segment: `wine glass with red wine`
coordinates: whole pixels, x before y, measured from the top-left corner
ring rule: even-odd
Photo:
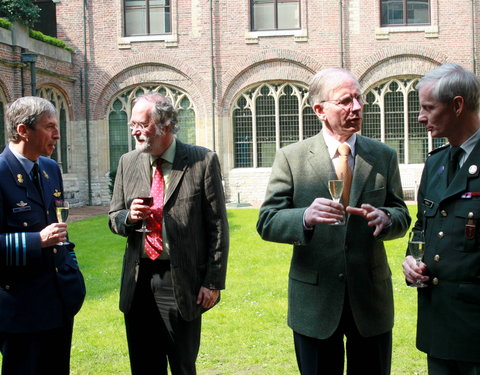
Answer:
[[[150,208],[153,204],[153,197],[149,196],[150,197],[138,197],[138,199],[142,199],[143,200],[143,204],[149,206]],[[135,231],[147,233],[145,232],[151,232],[150,230],[146,228],[146,220],[145,218],[142,222],[142,227]]]

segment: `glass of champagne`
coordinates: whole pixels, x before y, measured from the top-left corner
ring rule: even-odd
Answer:
[[[147,197],[140,197],[136,198],[139,199],[143,200],[143,204],[149,206],[150,208],[153,204],[153,197],[149,196]],[[142,222],[142,227],[136,230],[136,231],[145,233],[150,232],[151,232],[150,230],[146,228],[146,220],[145,218]]]
[[[332,176],[332,179],[328,180],[328,186],[330,194],[331,194],[332,200],[338,203],[340,201],[342,194],[343,190],[344,182],[342,179],[338,179],[335,174],[335,176]],[[343,225],[345,224],[345,220],[341,219],[330,225]]]
[[[423,231],[419,232],[415,232],[411,231],[409,237],[408,247],[410,255],[416,260],[417,267],[423,259],[425,248],[425,240]],[[409,286],[414,287],[421,288],[429,286],[418,279],[415,283]]]
[[[59,223],[66,223],[69,213],[69,205],[68,201],[61,199],[63,200],[56,200],[54,201],[56,216]],[[64,243],[59,241],[58,245],[64,245]]]

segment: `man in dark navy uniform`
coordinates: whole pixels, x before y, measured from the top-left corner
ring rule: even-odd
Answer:
[[[44,156],[51,156],[59,136],[54,105],[46,100],[36,97],[23,97],[12,103],[6,113],[9,142],[0,157],[0,350],[3,356],[2,375],[68,375],[69,369],[70,351],[74,316],[82,305],[85,294],[85,286],[73,250],[74,244],[67,241],[67,224],[56,221],[54,201],[63,199],[63,183],[58,163]]]
[[[418,85],[421,110],[418,119],[435,138],[446,137],[449,143],[432,152],[425,165],[419,190],[417,220],[413,230],[417,237],[423,230],[426,244],[423,263],[417,266],[413,258],[408,255],[403,265],[403,271],[409,284],[420,280],[429,285],[418,290],[417,348],[427,354],[428,372],[432,375],[467,375],[480,374],[480,169],[480,122],[479,115],[480,83],[475,75],[456,64],[445,64],[423,77]]]

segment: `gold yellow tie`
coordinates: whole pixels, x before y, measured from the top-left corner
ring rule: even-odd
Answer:
[[[350,148],[348,144],[344,143],[339,145],[338,149],[339,157],[338,163],[336,169],[336,173],[338,178],[343,180],[344,184],[342,196],[342,202],[346,207],[349,203],[349,199],[350,191],[352,180],[352,172],[349,165],[349,160]]]

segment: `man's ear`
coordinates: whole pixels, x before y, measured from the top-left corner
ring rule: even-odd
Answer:
[[[455,96],[453,100],[453,108],[456,115],[458,118],[464,111],[465,105],[465,101],[463,97],[461,96]]]
[[[323,107],[321,104],[317,103],[318,104],[314,104],[313,109],[314,112],[320,120],[324,121],[325,119],[325,114],[323,108]]]
[[[21,123],[17,125],[17,132],[21,139],[24,140],[28,140],[27,131],[27,127],[25,124]]]

